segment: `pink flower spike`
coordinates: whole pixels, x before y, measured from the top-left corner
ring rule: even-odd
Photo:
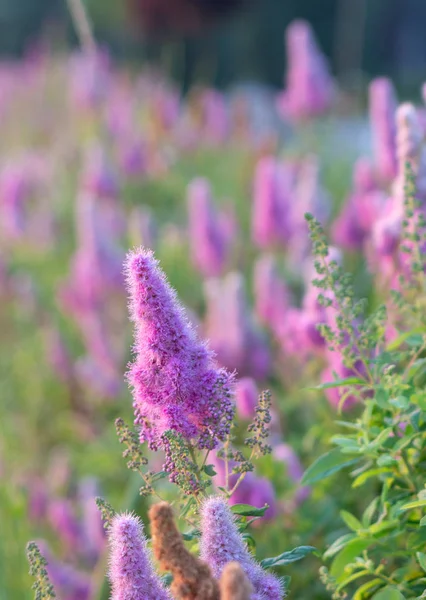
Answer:
[[[284,591],[282,583],[276,576],[263,570],[250,553],[247,546],[237,528],[234,516],[230,510],[224,498],[220,497],[211,497],[205,500],[201,510],[201,528],[202,534],[200,544],[201,558],[208,563],[215,577],[219,579],[226,564],[232,561],[236,561],[240,564],[253,587],[254,592],[251,600],[281,600],[284,596]]]
[[[130,301],[130,317],[135,325],[135,362],[129,366],[128,380],[133,389],[135,416],[135,423],[140,426],[141,441],[148,441],[152,449],[162,445],[161,435],[172,428],[186,439],[196,439],[200,448],[213,448],[228,435],[234,412],[232,397],[233,376],[224,369],[217,368],[213,354],[206,345],[198,339],[164,274],[160,269],[151,251],[142,248],[128,254],[125,268]]]
[[[189,234],[191,249],[192,260],[194,264],[204,276],[208,277],[220,275],[224,269],[227,256],[227,240],[222,230],[219,216],[215,209],[210,186],[207,180],[199,178],[192,181],[188,188],[188,198]]]
[[[250,420],[254,418],[256,406],[257,406],[259,391],[255,381],[248,376],[237,381],[235,390],[237,414],[242,420]]]
[[[386,78],[379,78],[372,81],[369,88],[370,120],[373,138],[373,143],[375,162],[376,167],[379,177],[383,182],[387,183],[393,180],[397,173],[396,140],[396,132],[395,117],[397,106],[396,94],[391,81]]]
[[[290,230],[289,214],[291,205],[292,179],[290,171],[273,157],[269,156],[261,159],[257,164],[255,172],[252,217],[252,238],[256,245],[264,249],[275,245],[286,246]]]
[[[286,89],[279,96],[277,102],[278,111],[283,118],[293,121],[298,121],[316,117],[328,111],[335,101],[336,91],[335,83],[330,74],[326,60],[316,42],[312,28],[306,21],[296,20],[289,25],[286,31],[286,37],[287,59],[288,63]]]
[[[280,278],[277,267],[275,257],[269,254],[266,254],[259,257],[256,262],[254,268],[254,284],[255,310],[259,319],[263,324],[267,325],[273,330],[285,314],[291,303],[290,293],[284,280]]]
[[[143,530],[143,525],[139,518],[130,514],[117,514],[113,520],[109,532],[110,553],[109,574],[112,590],[111,600],[171,600],[171,596],[162,584],[160,578],[155,574],[147,546],[147,542]]]

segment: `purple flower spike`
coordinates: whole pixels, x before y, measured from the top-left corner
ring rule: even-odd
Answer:
[[[303,20],[296,20],[288,26],[286,33],[286,43],[288,60],[287,83],[286,90],[278,96],[277,108],[282,117],[294,121],[303,120],[318,116],[328,111],[334,102],[336,94],[335,83],[329,72],[328,66],[325,58],[318,47],[311,26]]]
[[[110,553],[109,578],[111,583],[112,591],[111,600],[171,600],[171,597],[154,571],[148,551],[142,524],[139,518],[130,514],[121,514],[114,517],[109,531]]]
[[[289,444],[282,442],[273,447],[272,455],[275,460],[284,462],[287,468],[287,472],[290,479],[296,484],[300,482],[304,473],[304,468],[299,458],[293,448]],[[306,486],[298,488],[295,494],[296,502],[301,503],[308,498],[311,492],[310,488]]]
[[[77,548],[81,542],[82,536],[81,526],[76,516],[71,501],[64,499],[54,499],[48,507],[48,517],[49,521],[65,545],[70,549]]]
[[[179,433],[186,439],[197,439],[198,447],[213,448],[228,435],[234,412],[234,407],[231,395],[233,384],[233,376],[223,369],[217,368],[212,353],[204,342],[199,341],[176,297],[174,290],[170,287],[152,252],[141,248],[129,254],[126,261],[127,284],[130,297],[130,318],[135,324],[135,346],[136,358],[128,372],[128,380],[133,389],[135,416],[135,423],[140,426],[140,439],[149,443],[151,448],[158,448],[161,444],[161,437],[164,432],[171,429]]]
[[[289,214],[291,203],[291,197],[292,175],[286,167],[278,162],[273,156],[262,158],[257,164],[255,173],[252,220],[252,237],[257,246],[264,248],[276,245],[285,246],[290,232]]]
[[[255,306],[256,313],[260,321],[271,328],[273,330],[282,319],[290,305],[291,301],[290,294],[285,282],[279,276],[275,259],[273,255],[265,254],[257,259],[254,269],[254,284]]]
[[[391,81],[386,78],[377,78],[370,85],[369,92],[370,114],[370,122],[372,130],[375,161],[377,172],[381,180],[385,182],[389,182],[393,180],[397,173],[396,142],[396,130],[395,115],[397,107],[397,101],[395,91]]]
[[[202,559],[208,563],[215,577],[219,578],[226,564],[232,561],[236,561],[240,564],[253,587],[254,592],[251,596],[252,600],[281,600],[284,596],[284,590],[281,581],[275,576],[264,571],[251,555],[237,528],[234,517],[224,499],[220,497],[210,497],[204,502],[201,512],[201,529],[202,533],[200,546]]]
[[[207,180],[198,177],[188,186],[189,235],[190,239],[192,259],[194,264],[204,276],[208,277],[220,275],[224,269],[227,252],[227,245],[225,237],[222,231],[219,215],[215,212],[210,186]]]
[[[259,391],[255,381],[248,376],[237,381],[235,391],[237,413],[241,419],[248,420],[253,419],[258,400]]]
[[[62,600],[89,600],[93,592],[91,581],[88,575],[63,562],[56,559],[51,553],[47,545],[44,541],[40,541],[39,545],[41,552],[48,564],[47,569],[49,577],[53,585],[58,591]]]
[[[99,109],[106,97],[111,83],[111,68],[109,56],[105,50],[97,50],[96,53],[75,53],[71,58],[69,67],[70,97],[71,103],[76,109],[84,111],[91,111]]]
[[[218,356],[219,362],[227,368],[236,369],[240,375],[248,375],[258,379],[264,379],[270,371],[271,365],[271,359],[269,347],[266,339],[254,320],[247,302],[244,278],[241,273],[231,272],[223,279],[210,279],[206,281],[204,287],[207,305],[206,328],[207,337],[211,340],[211,344]]]

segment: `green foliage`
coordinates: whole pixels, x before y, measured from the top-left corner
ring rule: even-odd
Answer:
[[[336,538],[323,555],[326,560],[332,559],[330,571],[322,571],[322,580],[337,598],[351,589],[357,599],[413,599],[421,596],[426,586],[424,546],[426,542],[426,531],[423,526],[426,506],[426,490],[424,478],[426,455],[426,404],[423,391],[424,353],[426,346],[426,328],[422,308],[426,297],[424,270],[426,266],[423,250],[424,222],[416,213],[412,172],[407,165],[406,179],[405,222],[408,260],[408,268],[400,279],[401,287],[395,312],[400,331],[398,338],[387,345],[384,336],[384,313],[381,307],[365,318],[365,305],[355,299],[350,280],[336,264],[326,262],[328,251],[323,230],[312,217],[308,217],[317,262],[318,284],[324,304],[336,312],[336,328],[324,332],[334,351],[341,352],[349,368],[361,363],[364,368],[359,370],[360,379],[339,381],[339,385],[354,394],[362,394],[363,406],[361,414],[353,421],[338,422],[343,430],[329,440],[336,447],[318,459],[304,474],[304,483],[313,483],[333,475],[343,468],[350,467],[351,487],[361,491],[367,486],[375,491],[373,497],[368,493],[369,503],[359,515],[343,510],[339,515],[350,532]]]

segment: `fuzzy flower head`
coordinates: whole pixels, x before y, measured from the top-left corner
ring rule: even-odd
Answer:
[[[370,114],[370,122],[372,130],[375,162],[376,167],[379,178],[386,183],[390,181],[397,175],[396,140],[396,134],[395,115],[397,107],[397,102],[395,92],[392,84],[390,80],[386,78],[377,78],[370,85],[369,92]]]
[[[283,318],[291,303],[290,292],[284,280],[279,275],[275,258],[272,254],[264,254],[257,259],[254,268],[254,285],[255,307],[256,313],[260,321],[269,326],[273,331],[276,326]]]
[[[220,578],[225,566],[230,562],[235,561],[240,564],[253,588],[252,600],[281,600],[284,595],[283,585],[277,577],[270,573],[265,572],[253,558],[237,528],[235,520],[224,498],[220,497],[210,497],[204,502],[201,512],[201,527],[202,535],[200,544],[201,550],[201,558],[208,563],[215,577]]]
[[[222,229],[220,219],[214,207],[211,189],[207,180],[198,177],[189,185],[188,190],[189,236],[193,263],[203,275],[208,277],[220,275],[224,268],[227,256],[227,241]]]
[[[254,179],[253,207],[252,216],[252,238],[256,245],[262,248],[267,248],[274,245],[285,246],[290,232],[289,214],[291,204],[292,182],[292,174],[287,165],[281,164],[272,156],[268,156],[261,159],[257,164]]]
[[[205,282],[204,288],[207,306],[206,325],[206,333],[217,355],[220,363],[229,369],[236,369],[239,375],[249,375],[257,379],[264,379],[270,371],[271,363],[270,353],[267,341],[254,319],[247,300],[244,276],[238,272],[232,272],[222,279],[210,279]]]
[[[328,111],[334,102],[336,93],[335,84],[330,74],[326,60],[316,42],[313,30],[307,21],[297,20],[289,25],[286,32],[286,43],[288,60],[287,83],[286,89],[280,95],[278,99],[278,110],[283,117],[296,121],[307,119],[318,116]]]
[[[112,589],[111,600],[171,600],[171,597],[154,571],[148,551],[142,524],[139,518],[130,514],[119,514],[114,517],[109,531],[110,553],[109,576]]]
[[[130,300],[130,317],[135,325],[135,349],[136,357],[128,372],[128,380],[133,389],[135,416],[135,423],[140,426],[140,439],[149,443],[151,448],[158,448],[161,444],[161,437],[167,430],[173,430],[187,440],[196,439],[199,447],[215,447],[219,441],[224,440],[229,431],[234,411],[231,395],[234,377],[223,369],[217,368],[213,355],[206,345],[198,339],[172,289],[166,279],[151,251],[142,249],[129,253],[126,262],[126,274]]]

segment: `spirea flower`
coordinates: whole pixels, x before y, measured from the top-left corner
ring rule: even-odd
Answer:
[[[212,353],[205,344],[198,339],[172,289],[166,279],[151,251],[142,248],[128,254],[126,262],[126,274],[130,300],[130,317],[135,325],[135,346],[136,360],[129,366],[128,379],[133,389],[135,416],[135,423],[140,426],[140,439],[149,443],[152,448],[161,447],[161,436],[168,430],[173,430],[187,440],[196,439],[200,448],[206,447],[213,448],[228,435],[234,412],[232,396],[233,376],[225,370],[217,367]]]
[[[236,369],[240,375],[252,376],[256,379],[264,379],[268,374],[271,367],[271,359],[269,347],[266,339],[253,317],[246,296],[244,276],[238,272],[232,272],[222,279],[210,279],[205,282],[204,289],[207,307],[206,322],[205,330],[212,347],[217,354],[220,364],[230,369]]]
[[[201,511],[201,528],[202,534],[200,544],[201,558],[207,562],[216,578],[220,578],[226,564],[235,560],[240,564],[253,588],[252,600],[281,600],[284,595],[283,583],[274,575],[264,571],[251,555],[241,535],[238,531],[234,517],[224,499],[220,497],[211,497],[204,501]]]
[[[223,233],[219,217],[214,206],[210,186],[207,180],[199,178],[192,181],[188,188],[188,198],[189,232],[192,260],[194,264],[204,276],[208,277],[220,275],[224,268],[227,256],[227,241]]]
[[[252,596],[251,595],[253,590],[241,566],[236,562],[231,562],[226,565],[223,571],[220,583],[221,600],[250,600]]]
[[[268,326],[273,330],[283,317],[290,305],[290,293],[285,282],[280,276],[278,272],[276,261],[274,256],[270,254],[264,254],[258,258],[254,266],[254,283],[255,311],[261,322]]]
[[[290,232],[289,214],[291,205],[292,179],[291,174],[284,164],[279,163],[272,155],[261,159],[257,164],[254,179],[253,205],[252,216],[252,238],[256,245],[262,248],[268,248],[275,245],[285,246]]]
[[[236,404],[237,412],[240,418],[249,420],[254,417],[258,399],[259,392],[255,381],[249,377],[245,377],[237,381],[235,391]]]
[[[318,116],[328,111],[334,102],[336,94],[335,84],[330,74],[326,59],[317,45],[312,28],[307,21],[297,20],[289,25],[286,32],[286,43],[288,64],[286,89],[280,95],[278,99],[278,110],[283,118],[298,121]]]
[[[146,539],[144,535],[142,523],[139,518],[130,514],[118,514],[113,518],[111,526],[108,531],[110,547],[109,577],[112,589],[111,600],[171,600],[171,597],[154,571],[150,556],[148,552]]]
[[[369,88],[370,122],[372,131],[375,166],[380,179],[385,183],[390,181],[397,175],[396,140],[396,130],[395,115],[397,107],[396,95],[391,81],[386,78],[379,78],[372,81]]]

